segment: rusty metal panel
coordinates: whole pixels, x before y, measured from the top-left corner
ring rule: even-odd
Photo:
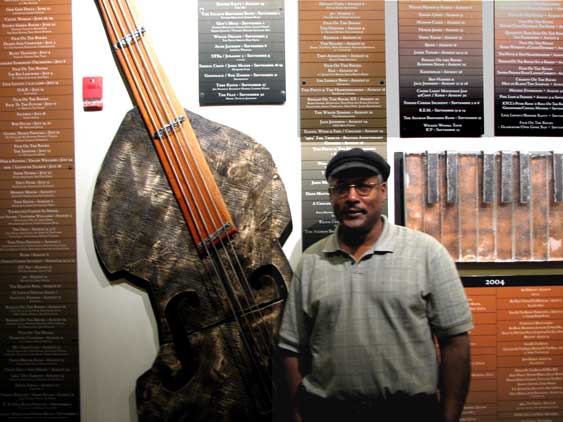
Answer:
[[[459,238],[459,208],[457,202],[448,202],[447,199],[448,181],[452,179],[447,177],[448,171],[446,160],[444,156],[441,156],[440,162],[441,164],[440,168],[441,190],[442,194],[440,199],[441,221],[441,225],[442,243],[454,258],[458,259],[460,255]]]
[[[563,261],[563,154],[553,154],[552,172],[553,178],[553,190],[552,201],[550,205],[549,221],[552,223],[549,226],[549,231],[548,248],[550,260],[559,260]]]
[[[406,225],[428,233],[441,241],[454,259],[459,262],[558,261],[563,261],[563,203],[558,196],[563,189],[563,163],[560,155],[547,152],[524,152],[504,151],[495,153],[470,152],[418,153],[405,153],[404,184]]]
[[[425,217],[424,228],[423,230],[440,241],[442,240],[441,207],[439,200],[439,196],[440,188],[439,184],[440,176],[439,171],[440,173],[439,163],[437,154],[432,154],[433,158],[428,160],[427,167],[427,177],[433,181],[427,185],[427,202],[424,213]]]
[[[459,171],[458,184],[459,216],[460,233],[460,261],[473,261],[477,259],[478,239],[478,225],[474,222],[478,221],[479,198],[478,191],[479,179],[478,181],[479,155],[472,155],[466,154],[458,156],[458,173]]]
[[[424,207],[423,203],[424,193],[424,176],[422,156],[418,156],[406,155],[404,163],[405,174],[408,175],[405,179],[405,190],[409,192],[407,195],[405,192],[405,219],[410,222],[409,228],[410,227],[416,230],[423,231],[424,215],[423,216]]]
[[[554,184],[553,182],[554,188],[554,202],[559,202],[557,203],[563,202],[563,154],[553,154],[553,176]]]
[[[512,187],[512,156],[505,152],[497,154],[497,178],[498,182],[497,187],[497,192],[495,204],[495,216],[494,223],[496,232],[495,235],[495,243],[496,247],[495,254],[487,259],[497,259],[503,261],[508,261],[512,260],[512,243],[513,235],[512,228],[513,224],[512,219],[512,196],[508,189]]]
[[[532,196],[531,200],[533,204],[532,213],[532,231],[533,235],[532,252],[532,258],[535,260],[543,260],[547,259],[548,214],[549,202],[549,185],[547,160],[543,157],[532,157],[531,164]]]

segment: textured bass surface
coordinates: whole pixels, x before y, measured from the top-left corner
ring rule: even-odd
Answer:
[[[260,395],[256,372],[248,362],[247,350],[242,345],[240,324],[233,317],[226,295],[210,269],[210,264],[197,251],[140,116],[134,109],[127,114],[108,152],[96,183],[92,211],[92,220],[95,244],[101,263],[108,273],[115,276],[125,276],[149,293],[159,330],[160,349],[152,367],[138,379],[136,392],[139,421],[234,421],[271,420],[271,415],[257,403],[256,397]],[[243,330],[267,333],[268,347],[272,346],[291,271],[281,247],[291,230],[291,218],[284,187],[269,153],[264,148],[242,133],[188,112],[188,116],[217,183],[239,232],[233,240],[233,247],[252,288],[255,306],[240,315],[244,322]],[[269,368],[271,355],[260,356],[260,365]]]

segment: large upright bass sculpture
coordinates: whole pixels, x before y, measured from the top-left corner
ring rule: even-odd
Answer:
[[[275,392],[271,361],[273,341],[291,270],[280,248],[290,230],[291,222],[283,185],[267,151],[239,132],[185,112],[174,95],[147,40],[145,29],[139,25],[130,0],[96,0],[117,59],[137,108],[126,116],[105,159],[96,184],[92,213],[95,245],[101,261],[108,273],[125,275],[147,291],[158,323],[160,348],[152,367],[138,379],[136,390],[139,421],[248,421],[271,420]]]

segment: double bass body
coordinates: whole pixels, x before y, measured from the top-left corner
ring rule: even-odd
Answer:
[[[230,246],[250,286],[251,292],[235,287],[233,299],[244,301],[249,293],[253,296],[252,306],[244,306],[233,313],[227,293],[219,280],[210,256],[203,256],[194,244],[142,119],[134,109],[127,114],[106,156],[95,187],[92,215],[95,246],[102,264],[109,274],[122,275],[146,290],[150,298],[158,326],[160,349],[152,367],[137,380],[136,392],[139,421],[240,421],[271,420],[272,392],[264,391],[271,387],[271,350],[291,271],[281,247],[291,229],[291,219],[284,188],[269,153],[246,135],[188,112],[189,119],[238,231]],[[245,336],[250,336],[250,347]],[[222,250],[217,259],[222,260]]]

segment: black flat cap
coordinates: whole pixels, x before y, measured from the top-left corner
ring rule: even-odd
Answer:
[[[345,151],[339,151],[329,162],[325,171],[325,176],[328,180],[329,177],[333,176],[342,171],[354,168],[364,168],[382,176],[384,181],[386,181],[390,173],[390,166],[382,156],[373,151],[364,150],[360,148],[355,148]]]

